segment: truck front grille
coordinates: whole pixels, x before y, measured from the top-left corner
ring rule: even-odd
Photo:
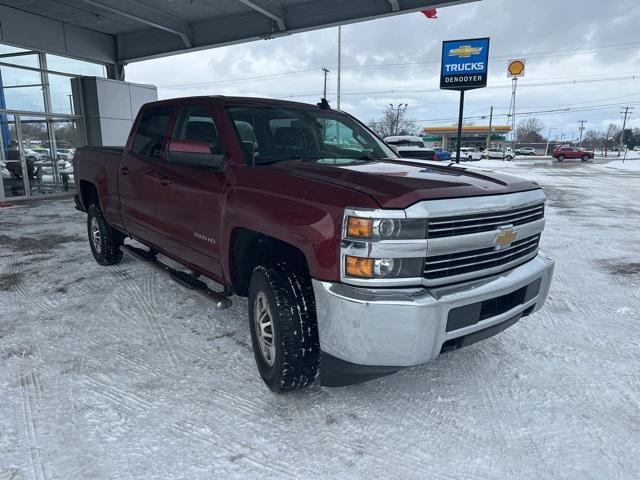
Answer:
[[[538,234],[512,243],[510,247],[498,250],[493,247],[438,256],[428,257],[425,264],[424,278],[431,280],[439,279],[488,270],[506,265],[515,266],[529,259],[538,249],[540,234]]]
[[[494,230],[499,226],[509,225],[516,226],[528,223],[544,218],[544,203],[539,203],[534,205],[503,211],[487,213],[445,217],[430,219],[428,225],[428,238],[434,238],[449,237],[476,233]]]

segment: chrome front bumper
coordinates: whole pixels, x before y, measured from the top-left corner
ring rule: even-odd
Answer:
[[[437,357],[450,341],[471,335],[482,330],[496,328],[488,331],[501,331],[497,324],[504,324],[541,308],[547,298],[555,262],[541,251],[535,258],[512,270],[495,277],[455,286],[428,289],[420,288],[370,289],[323,281],[313,280],[316,304],[321,351],[330,358],[359,366],[380,366],[400,368],[422,364]],[[531,284],[540,279],[540,286],[537,295],[499,314],[465,327],[447,331],[448,314],[453,309],[505,296]]]

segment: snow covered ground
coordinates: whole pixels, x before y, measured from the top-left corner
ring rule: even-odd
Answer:
[[[0,209],[0,479],[375,479],[640,479],[640,173],[605,167],[602,163],[558,162],[526,160],[510,162],[474,162],[473,166],[501,169],[539,181],[548,193],[548,224],[541,246],[558,261],[549,301],[543,310],[488,341],[444,355],[432,363],[365,384],[339,389],[311,388],[298,394],[275,396],[260,381],[251,352],[245,300],[236,298],[231,310],[217,313],[197,296],[130,259],[113,268],[99,267],[90,256],[83,218],[68,199]]]

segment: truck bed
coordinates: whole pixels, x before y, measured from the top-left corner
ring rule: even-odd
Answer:
[[[81,198],[88,193],[83,188],[83,181],[96,185],[101,191],[102,210],[108,222],[117,227],[122,227],[118,185],[118,177],[120,164],[125,147],[108,146],[110,147],[84,147],[77,150],[73,160],[75,180]]]

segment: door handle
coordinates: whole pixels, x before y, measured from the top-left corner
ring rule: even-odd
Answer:
[[[126,167],[121,167],[120,170],[121,174],[124,176],[128,175],[129,173],[129,169]]]
[[[161,185],[166,186],[170,184],[171,182],[169,178],[170,177],[164,176],[160,178],[160,181]]]

